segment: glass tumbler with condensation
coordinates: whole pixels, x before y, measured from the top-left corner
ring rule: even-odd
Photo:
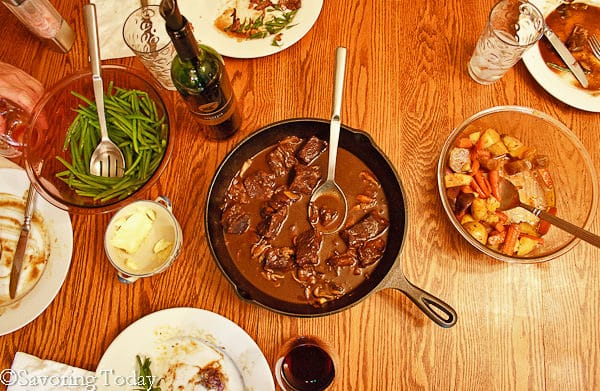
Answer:
[[[122,32],[124,41],[136,56],[164,88],[170,90],[176,90],[171,77],[171,63],[176,54],[174,46],[166,30],[164,22],[160,14],[158,5],[150,5],[140,7],[131,13],[127,18],[124,24]]]
[[[475,81],[481,84],[491,84],[498,80],[521,59],[524,52],[535,44],[543,35],[545,24],[544,16],[534,5],[525,0],[502,0],[495,5],[490,12],[487,24],[480,36],[468,65],[468,72]]]

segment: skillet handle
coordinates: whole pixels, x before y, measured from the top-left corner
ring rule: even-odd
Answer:
[[[438,325],[444,328],[449,328],[455,325],[457,320],[457,313],[452,307],[440,299],[434,296],[411,283],[401,271],[395,277],[394,282],[390,287],[401,291],[427,316]]]

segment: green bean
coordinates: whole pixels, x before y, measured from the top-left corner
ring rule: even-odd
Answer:
[[[122,151],[126,161],[126,170],[123,177],[119,178],[95,176],[90,174],[89,169],[90,158],[100,139],[99,126],[95,103],[73,90],[72,94],[83,102],[73,109],[77,116],[67,131],[63,149],[70,148],[70,161],[57,155],[56,159],[67,169],[56,174],[56,177],[64,182],[79,195],[93,198],[95,200],[106,201],[125,198],[144,184],[159,166],[166,149],[165,131],[166,127],[166,117],[158,115],[156,104],[146,92],[135,90],[129,90],[117,87],[110,81],[105,98],[105,110],[109,135]]]

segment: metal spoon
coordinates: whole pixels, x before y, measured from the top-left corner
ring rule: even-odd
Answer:
[[[538,208],[536,208],[521,202],[517,188],[509,181],[501,177],[499,185],[500,191],[500,210],[507,210],[518,206],[529,211],[541,219],[546,221],[559,228],[595,246],[600,248],[600,236],[594,234],[575,225]]]
[[[84,7],[84,18],[88,40],[88,47],[92,72],[93,87],[101,134],[101,140],[91,156],[90,163],[90,173],[97,176],[116,177],[120,177],[124,175],[125,163],[124,157],[118,146],[111,141],[108,135],[104,107],[103,84],[101,74],[99,40],[95,4],[86,4]]]
[[[313,193],[310,199],[308,212],[311,223],[322,233],[332,233],[337,231],[345,222],[347,213],[347,201],[345,195],[339,186],[334,180],[335,174],[337,153],[341,122],[340,118],[346,59],[346,47],[338,47],[336,52],[335,75],[333,97],[333,104],[330,128],[328,155],[328,173],[326,181],[317,188]],[[327,205],[327,208],[334,211],[336,215],[334,219],[326,224],[321,224],[319,218],[313,218],[313,212],[321,209],[321,205]]]

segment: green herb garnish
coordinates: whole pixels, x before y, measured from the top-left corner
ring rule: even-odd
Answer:
[[[161,391],[160,385],[161,379],[154,385],[155,378],[152,374],[150,367],[151,363],[150,359],[146,357],[144,358],[143,363],[139,355],[136,355],[136,359],[138,368],[138,378],[137,385],[141,387],[136,389],[138,391]]]
[[[299,9],[284,12],[282,8],[277,5],[266,9],[266,13],[281,12],[281,15],[273,18],[267,18],[267,22],[263,16],[254,19],[246,19],[241,23],[239,25],[233,24],[224,29],[228,32],[240,34],[249,39],[261,39],[271,35],[276,35],[283,31],[282,30],[291,28],[296,25],[290,25]],[[279,38],[275,37],[272,41],[272,46],[281,46],[278,42]]]
[[[546,65],[550,68],[552,68],[561,71],[565,72],[569,72],[571,71],[567,68],[551,62],[546,62]]]

